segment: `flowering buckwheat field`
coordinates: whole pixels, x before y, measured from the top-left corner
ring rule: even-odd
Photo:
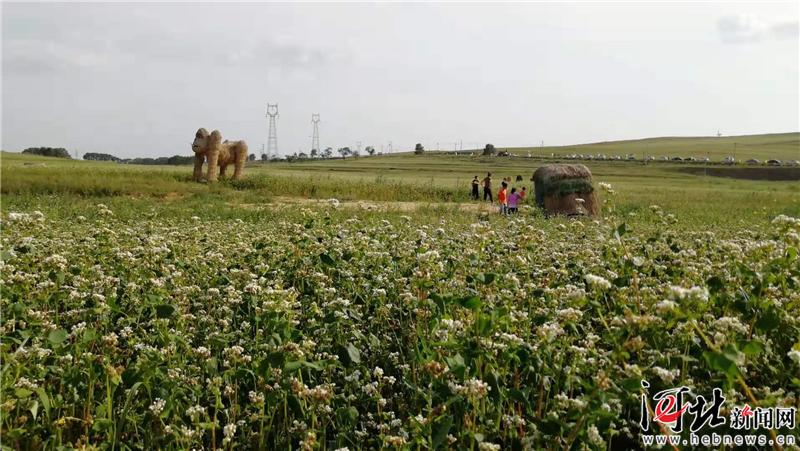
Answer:
[[[649,381],[650,392],[683,384],[704,395],[719,386],[729,401],[760,406],[797,406],[800,383],[800,312],[799,219],[780,216],[758,228],[726,233],[673,231],[674,217],[653,206],[648,232],[631,231],[612,214],[600,221],[545,220],[529,212],[510,219],[422,221],[399,213],[373,214],[340,211],[333,204],[291,213],[276,211],[268,222],[190,217],[120,219],[110,206],[98,205],[72,221],[54,220],[36,210],[5,213],[2,237],[2,426],[4,447],[26,449],[82,447],[108,449],[453,449],[630,448],[638,446],[643,379]]]

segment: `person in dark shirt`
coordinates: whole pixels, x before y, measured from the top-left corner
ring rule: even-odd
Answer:
[[[471,197],[474,201],[479,199],[479,185],[480,183],[478,179],[478,178],[477,174],[472,181],[471,183],[472,189],[471,193]]]
[[[484,187],[483,200],[486,201],[488,197],[488,202],[493,202],[493,200],[491,188],[491,173],[487,173],[487,175],[483,180],[483,189]]]

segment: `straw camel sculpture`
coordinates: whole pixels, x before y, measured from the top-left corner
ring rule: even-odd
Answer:
[[[222,141],[221,133],[216,129],[210,133],[204,128],[200,128],[196,133],[195,138],[192,144],[192,149],[195,153],[195,160],[193,176],[193,181],[201,181],[203,177],[203,164],[207,159],[207,171],[206,180],[211,183],[218,180],[217,169],[219,167],[219,177],[224,177],[228,165],[234,164],[233,180],[241,179],[244,164],[248,157],[248,148],[245,141]]]

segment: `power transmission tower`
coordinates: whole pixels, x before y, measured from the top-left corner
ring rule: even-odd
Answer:
[[[266,115],[269,119],[269,128],[267,144],[267,154],[271,157],[278,157],[278,151],[277,134],[276,125],[276,119],[278,116],[278,104],[268,104],[267,107]]]
[[[313,133],[312,136],[312,151],[316,149],[317,153],[321,152],[319,141],[319,132],[318,125],[320,121],[320,116],[317,112],[317,114],[312,114]]]

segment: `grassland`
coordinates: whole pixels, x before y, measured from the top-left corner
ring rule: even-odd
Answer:
[[[604,154],[608,156],[633,154],[642,160],[645,155],[658,157],[663,156],[676,157],[674,156],[702,158],[707,157],[713,161],[719,161],[726,157],[731,156],[741,161],[753,158],[765,161],[769,159],[790,160],[800,160],[800,133],[785,133],[714,137],[663,137],[621,141],[603,142],[553,147],[531,147],[511,148],[507,151],[520,155],[526,155],[530,153],[535,155]]]
[[[75,161],[2,153],[2,189],[4,210],[39,205],[43,208],[56,208],[62,213],[72,211],[61,207],[102,201],[118,204],[135,215],[141,211],[154,208],[172,211],[178,214],[261,216],[252,209],[243,212],[239,205],[262,206],[271,204],[275,198],[296,198],[417,202],[434,204],[439,209],[468,201],[469,182],[476,174],[481,178],[490,171],[495,179],[522,175],[524,181],[518,185],[529,186],[532,172],[544,162],[536,159],[478,158],[449,155],[394,155],[289,163],[249,164],[244,180],[211,186],[190,182],[190,167],[132,166],[112,163]],[[651,205],[658,205],[677,216],[681,224],[690,227],[744,227],[755,221],[764,221],[780,214],[800,216],[800,185],[795,181],[740,180],[685,172],[691,166],[666,163],[645,165],[635,162],[587,162],[596,180],[611,183],[619,193],[618,208],[623,212],[634,215],[647,211]]]
[[[474,158],[449,155],[399,155],[247,166],[244,180],[207,185],[190,181],[191,167],[136,166],[1,154],[2,229],[0,235],[0,361],[0,431],[5,449],[302,449],[307,450],[412,449],[642,449],[640,397],[682,385],[708,398],[717,387],[725,393],[724,413],[741,406],[782,409],[800,406],[800,265],[800,185],[795,181],[742,180],[704,175],[704,166],[618,162],[590,162],[595,181],[611,183],[614,191],[600,190],[604,215],[593,220],[547,219],[529,205],[513,218],[476,211],[468,197],[469,180],[491,171],[495,178],[523,176],[524,186],[542,159]],[[755,431],[761,438],[796,444],[799,429],[786,425]],[[702,433],[742,433],[725,426],[702,429]]]

